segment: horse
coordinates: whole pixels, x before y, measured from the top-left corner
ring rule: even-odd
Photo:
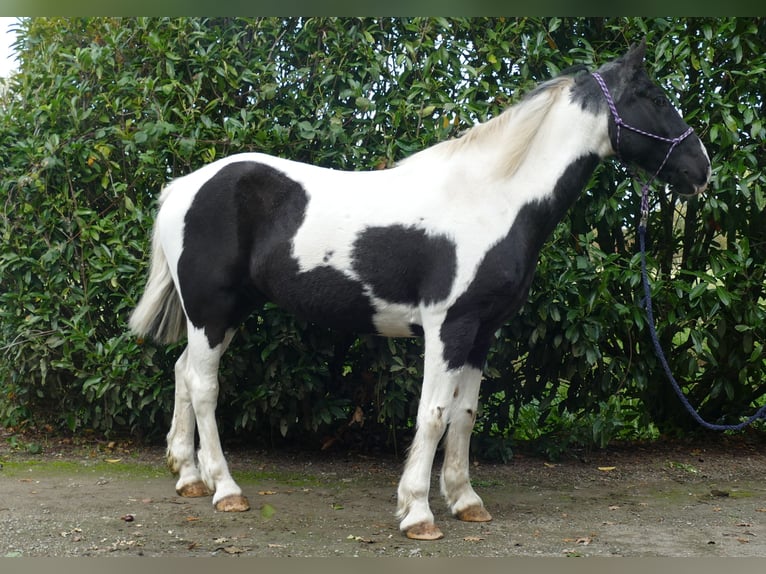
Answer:
[[[462,135],[423,149],[384,171],[338,171],[259,153],[241,153],[217,160],[170,182],[161,193],[151,241],[150,269],[144,292],[128,322],[133,333],[168,344],[187,337],[187,344],[175,365],[175,404],[167,440],[167,463],[177,476],[176,491],[180,496],[212,496],[216,511],[248,511],[249,502],[231,476],[222,450],[215,418],[219,361],[242,321],[256,307],[270,301],[311,322],[352,332],[424,339],[424,372],[413,437],[397,489],[397,515],[401,532],[411,539],[432,540],[443,537],[428,503],[434,453],[445,435],[440,490],[452,515],[461,521],[484,522],[493,519],[469,481],[469,450],[483,368],[495,332],[518,311],[527,297],[542,245],[576,199],[599,163],[612,156],[649,172],[681,194],[695,195],[707,188],[712,167],[704,146],[644,69],[645,40],[594,72],[565,72],[541,84],[496,117],[473,126]],[[195,425],[200,437],[195,463]]]

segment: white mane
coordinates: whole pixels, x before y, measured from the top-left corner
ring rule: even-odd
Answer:
[[[477,124],[468,130],[460,137],[442,142],[415,154],[404,160],[400,164],[427,158],[437,154],[445,158],[459,152],[469,146],[484,146],[503,150],[503,162],[500,169],[505,176],[511,176],[523,162],[530,147],[548,113],[567,88],[571,87],[575,80],[570,76],[561,76],[541,84],[516,104],[510,107],[496,117],[485,122]]]

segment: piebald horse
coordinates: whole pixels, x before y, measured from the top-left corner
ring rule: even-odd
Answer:
[[[442,538],[429,505],[429,484],[436,447],[446,433],[440,487],[451,513],[461,521],[491,521],[491,516],[469,481],[469,444],[476,416],[482,369],[495,331],[515,315],[527,297],[541,246],[581,192],[599,162],[614,155],[653,174],[682,194],[697,194],[706,188],[712,169],[705,148],[644,69],[644,42],[592,73],[565,74],[543,83],[496,118],[475,126],[460,137],[434,145],[385,170],[365,172],[337,171],[258,153],[244,153],[218,160],[171,182],[162,192],[153,232],[150,271],[144,293],[129,321],[132,332],[170,344],[186,335],[188,344],[175,365],[175,407],[167,441],[167,461],[178,477],[176,491],[183,496],[213,495],[212,502],[219,511],[245,511],[250,505],[228,470],[215,421],[219,361],[244,317],[269,300],[307,320],[340,329],[392,337],[423,336],[425,345],[424,374],[414,436],[398,487],[399,529],[412,539]],[[199,449],[195,460],[195,427],[199,434]]]

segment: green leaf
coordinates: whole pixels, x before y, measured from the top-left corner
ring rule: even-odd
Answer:
[[[269,504],[264,504],[260,510],[260,515],[262,519],[268,520],[272,518],[276,512],[275,508]]]
[[[731,295],[727,290],[720,286],[716,286],[716,292],[719,298],[724,305],[728,307],[731,303]]]

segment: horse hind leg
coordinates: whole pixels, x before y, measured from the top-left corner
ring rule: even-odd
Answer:
[[[175,398],[173,416],[171,426],[167,436],[167,445],[166,458],[169,469],[178,476],[176,491],[180,496],[189,497],[196,497],[207,496],[212,493],[203,480],[195,460],[194,443],[196,423],[186,378],[188,349],[186,349],[177,361],[175,367]]]
[[[250,510],[249,502],[230,474],[221,446],[215,416],[218,397],[218,366],[222,355],[232,338],[233,331],[228,331],[223,341],[214,347],[210,347],[204,330],[196,328],[189,322],[188,343],[185,362],[182,366],[182,376],[186,383],[189,397],[193,409],[200,441],[198,453],[199,473],[203,483],[213,494],[213,504],[217,510],[229,512]]]
[[[482,500],[470,485],[469,470],[469,459],[470,439],[476,416],[481,375],[481,370],[464,365],[460,382],[456,389],[457,395],[454,399],[449,428],[447,432],[443,465],[440,480],[441,491],[452,514],[460,520],[472,522],[486,522],[492,520],[492,516],[485,508]]]

